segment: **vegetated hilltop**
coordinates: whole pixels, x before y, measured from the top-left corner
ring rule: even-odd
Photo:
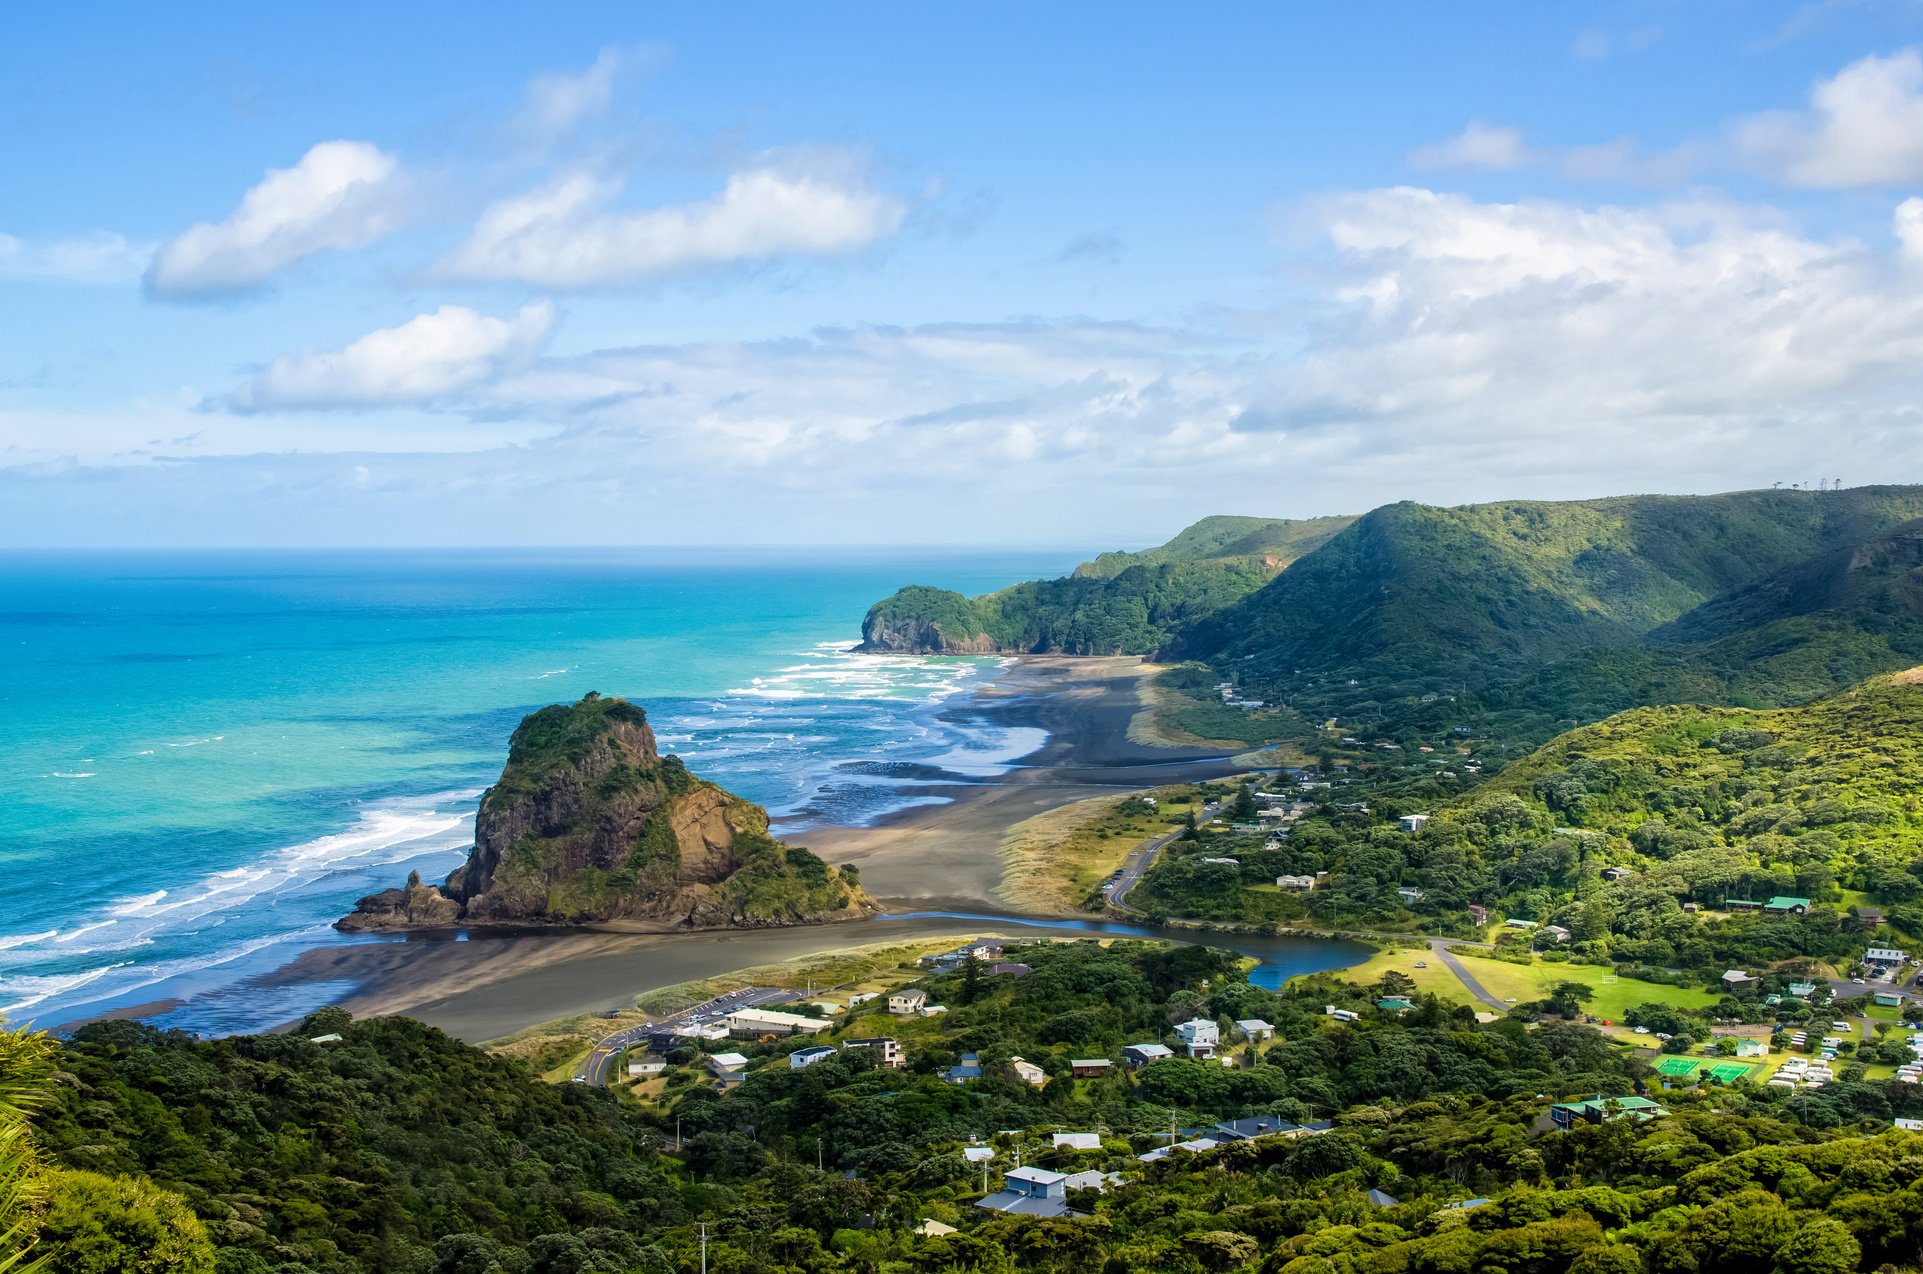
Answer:
[[[438,888],[417,881],[363,899],[339,927],[349,930],[442,926],[460,922],[573,922],[630,919],[668,920],[694,926],[786,924],[851,917],[872,906],[851,872],[830,867],[805,848],[784,846],[769,835],[766,811],[690,774],[677,757],[660,755],[643,710],[624,700],[591,693],[576,704],[549,706],[527,716],[514,732],[502,777],[482,798],[469,859]]]
[[[1637,647],[1651,634],[1712,600],[1815,557],[1883,535],[1923,514],[1923,487],[1869,487],[1837,492],[1757,491],[1702,497],[1641,496],[1566,502],[1505,502],[1444,509],[1407,503],[1378,508],[1243,600],[1189,626],[1169,643],[1168,654],[1234,670],[1237,679],[1311,709],[1425,693],[1478,692],[1528,676],[1587,650]]]
[[[1453,781],[1415,766],[1373,784],[1360,778],[1298,795],[1311,804],[1274,839],[1205,831],[1198,842],[1179,845],[1151,871],[1130,901],[1174,916],[1286,921],[1305,914],[1325,924],[1462,930],[1481,924],[1468,910],[1563,927],[1569,935],[1535,943],[1585,960],[1676,970],[1711,983],[1730,967],[1762,968],[1794,959],[1843,963],[1877,941],[1875,927],[1846,924],[1848,907],[1875,902],[1902,933],[1884,940],[1901,947],[1923,931],[1923,673],[1886,675],[1810,705],[1767,710],[1680,706],[1642,708],[1566,733],[1478,787],[1445,795]],[[1809,899],[1808,916],[1723,911],[1726,899],[1764,903],[1775,895]],[[1272,892],[1269,882],[1282,875],[1315,877],[1313,890]],[[1428,814],[1418,833],[1398,829],[1398,815]]]
[[[992,976],[980,964],[923,979],[945,1016],[893,1018],[872,1006],[840,1014],[822,1036],[728,1042],[735,1081],[718,1080],[694,1047],[671,1049],[646,1101],[610,1089],[557,1085],[405,1019],[356,1021],[323,1009],[289,1035],[208,1041],[127,1022],[90,1024],[27,1075],[8,1066],[25,1037],[0,1033],[0,1078],[46,1096],[37,1124],[44,1209],[0,1200],[0,1220],[36,1230],[51,1274],[130,1269],[225,1274],[570,1274],[777,1270],[835,1274],[957,1269],[986,1274],[1160,1269],[1188,1274],[1432,1274],[1468,1270],[1537,1274],[1693,1274],[1744,1269],[1840,1274],[1911,1264],[1923,1218],[1923,1135],[1890,1129],[1892,1117],[1923,1115],[1923,1085],[1867,1081],[1859,1066],[1819,1089],[1701,1086],[1657,1094],[1661,1107],[1553,1126],[1551,1102],[1656,1088],[1649,1060],[1570,1020],[1477,1022],[1473,1013],[1384,978],[1366,987],[1319,975],[1274,993],[1248,984],[1234,957],[1207,948],[1082,942],[1012,948],[1027,974]],[[1176,1040],[1175,1022],[1217,1023],[1239,1066],[1177,1056],[1135,1069],[1117,1064],[1121,1044]],[[977,1207],[1019,1164],[1046,1172],[1074,1216],[1024,1215]],[[893,1038],[906,1052],[904,1069],[881,1069],[875,1036]],[[1274,1027],[1274,1039],[1243,1040],[1230,1024],[1258,1018]],[[794,1067],[796,1049],[868,1039]],[[1085,1058],[1111,1062],[1098,1077],[1071,1073]],[[964,1052],[978,1055],[975,1074],[948,1076]]]
[[[1161,547],[1138,553],[1110,552],[1079,566],[1070,577],[1024,583],[977,599],[930,586],[910,585],[872,606],[864,620],[862,650],[899,653],[984,654],[989,653],[1150,654],[1179,630],[1260,587],[1303,554],[1312,551],[1354,520],[1348,517],[1289,520],[1213,516],[1195,524]]]

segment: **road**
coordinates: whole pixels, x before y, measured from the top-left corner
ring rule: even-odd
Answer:
[[[1433,955],[1441,960],[1473,996],[1500,1014],[1508,1012],[1508,1005],[1501,999],[1494,996],[1473,976],[1462,962],[1447,948],[1457,940],[1431,938],[1427,940]]]
[[[1145,842],[1131,853],[1125,861],[1119,876],[1105,888],[1109,905],[1121,910],[1135,910],[1126,906],[1126,896],[1152,866],[1156,858],[1165,847],[1180,838],[1187,828],[1181,827]],[[1224,807],[1227,802],[1217,801],[1204,806],[1196,821],[1203,825]]]
[[[798,992],[766,987],[750,987],[708,1000],[667,1018],[627,1028],[603,1038],[593,1047],[574,1075],[574,1081],[604,1087],[609,1081],[614,1062],[621,1052],[656,1032],[675,1029],[693,1022],[715,1018],[745,1008],[797,1002],[802,997]]]

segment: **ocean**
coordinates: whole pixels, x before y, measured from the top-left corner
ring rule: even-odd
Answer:
[[[527,711],[596,690],[644,705],[661,743],[698,773],[770,808],[783,833],[804,843],[811,824],[857,824],[932,798],[901,772],[919,764],[989,776],[1042,744],[1040,732],[943,718],[944,705],[994,676],[999,660],[859,656],[852,652],[867,605],[906,582],[930,583],[973,594],[1070,569],[1078,554],[548,550],[507,551],[45,553],[0,555],[0,794],[9,818],[0,847],[0,1017],[53,1024],[118,1006],[187,1000],[148,1020],[197,1031],[261,1030],[314,1007],[315,988],[297,988],[303,1002],[241,985],[311,944],[343,940],[329,928],[361,895],[399,883],[412,868],[437,881],[463,859],[479,794],[498,774],[511,730]]]

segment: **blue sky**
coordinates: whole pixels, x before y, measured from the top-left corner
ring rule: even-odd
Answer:
[[[273,6],[9,14],[0,69],[0,544],[871,543],[1146,543],[1209,511],[1306,516],[1383,504],[1919,478],[1923,287],[1923,5],[1819,4],[1215,6],[1200,15],[1145,5],[571,6],[535,21],[509,5],[335,6],[323,22]]]

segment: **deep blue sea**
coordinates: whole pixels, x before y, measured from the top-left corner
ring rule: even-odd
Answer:
[[[437,880],[463,859],[479,794],[498,774],[510,731],[526,711],[593,690],[628,697],[646,707],[662,744],[701,774],[769,807],[791,833],[818,822],[858,823],[931,797],[872,761],[928,763],[989,774],[1041,744],[1039,732],[941,721],[942,702],[992,676],[998,661],[866,657],[851,653],[866,606],[905,582],[931,583],[973,594],[1069,569],[1082,554],[549,550],[505,551],[57,553],[0,555],[0,935],[0,1017],[55,1023],[103,1008],[218,988],[319,940],[360,895],[398,883],[412,867]],[[280,1021],[300,1010],[263,1004],[248,1016]],[[197,1029],[191,1007],[160,1020]]]

